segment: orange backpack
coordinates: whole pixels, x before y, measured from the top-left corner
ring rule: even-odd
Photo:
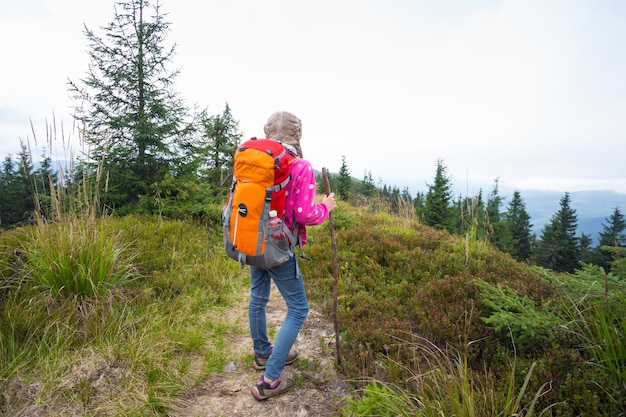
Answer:
[[[285,188],[291,178],[290,165],[296,158],[279,142],[269,139],[252,138],[239,146],[234,155],[233,180],[227,202],[222,212],[225,250],[228,256],[238,261],[243,269],[246,264],[265,269],[271,269],[288,260],[293,253],[296,242],[295,235],[284,225]],[[281,245],[269,239],[269,214],[271,210],[276,210],[278,217],[282,219],[282,229],[288,238]]]

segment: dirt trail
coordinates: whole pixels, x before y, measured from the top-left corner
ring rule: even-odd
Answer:
[[[312,308],[294,346],[300,353],[299,360],[289,366],[296,378],[296,385],[287,393],[259,402],[251,396],[250,389],[259,378],[260,372],[253,369],[244,362],[252,351],[252,343],[248,332],[247,309],[248,297],[244,298],[227,310],[224,320],[226,324],[243,330],[235,334],[229,335],[227,343],[231,346],[230,361],[224,372],[208,379],[192,392],[175,414],[181,417],[246,417],[251,416],[300,417],[329,417],[335,415],[339,404],[349,395],[349,387],[335,371],[334,366],[335,352],[333,327]],[[275,335],[278,331],[286,313],[286,306],[274,284],[267,317],[269,335]]]

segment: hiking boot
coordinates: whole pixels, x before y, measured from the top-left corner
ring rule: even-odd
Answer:
[[[254,398],[259,401],[264,400],[270,397],[284,393],[294,385],[294,379],[292,374],[284,370],[278,379],[277,379],[271,384],[264,381],[264,377],[262,374],[256,385],[251,389],[251,393]]]
[[[264,370],[267,361],[271,354],[273,350],[273,346],[272,346],[269,354],[264,355],[255,353],[253,364],[253,368],[259,370]],[[293,350],[289,352],[289,353],[285,361],[285,365],[288,365],[294,362],[298,358],[299,354],[297,351]]]

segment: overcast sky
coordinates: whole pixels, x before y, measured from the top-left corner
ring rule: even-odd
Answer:
[[[490,190],[498,178],[501,191],[536,189],[559,191],[610,190],[626,194],[626,2],[621,0],[319,0],[315,1],[277,0],[161,0],[162,8],[171,24],[168,42],[177,44],[177,54],[171,66],[181,71],[174,88],[189,107],[208,108],[210,114],[220,114],[227,103],[245,136],[262,136],[265,119],[276,110],[291,110],[303,120],[303,154],[317,168],[337,172],[345,155],[351,174],[360,179],[369,171],[376,182],[424,192],[434,177],[437,159],[443,160],[459,194],[468,195]],[[0,155],[16,154],[22,138],[38,149],[45,147],[46,127],[56,120],[56,143],[74,138],[66,80],[78,81],[87,73],[88,61],[83,25],[99,33],[114,17],[113,0],[5,0],[0,3],[0,42],[3,51],[0,72]],[[29,120],[33,121],[37,142],[35,146]]]

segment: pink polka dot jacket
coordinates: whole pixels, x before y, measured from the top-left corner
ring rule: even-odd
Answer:
[[[294,222],[298,222],[301,235],[301,245],[306,244],[306,225],[318,225],[324,222],[329,216],[329,211],[326,205],[322,203],[315,203],[316,191],[316,185],[315,174],[310,163],[303,159],[298,159],[291,164],[291,171],[292,177],[286,188],[285,215],[285,223],[292,231]]]

